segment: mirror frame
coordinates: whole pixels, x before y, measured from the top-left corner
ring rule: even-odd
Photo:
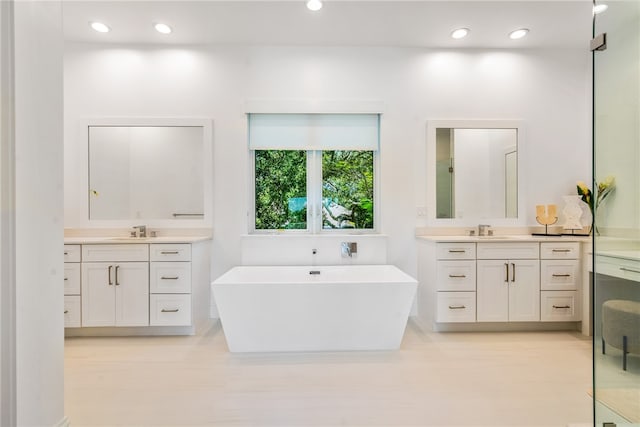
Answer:
[[[88,228],[128,228],[142,224],[146,225],[151,228],[212,228],[213,224],[212,212],[213,208],[212,190],[213,186],[213,120],[205,118],[184,118],[172,117],[168,118],[156,117],[105,117],[103,118],[86,118],[81,120],[79,137],[81,141],[82,152],[80,157],[83,163],[81,167],[83,172],[79,181],[80,209],[83,222],[80,226]],[[204,217],[200,219],[133,219],[111,220],[93,220],[89,218],[89,126],[196,126],[203,128],[203,163]]]
[[[475,119],[469,120],[457,119],[455,120],[428,120],[426,132],[427,145],[426,149],[427,159],[426,167],[427,201],[427,222],[428,226],[445,227],[475,227],[480,223],[489,223],[492,227],[505,226],[522,226],[526,224],[524,205],[525,198],[523,194],[525,188],[523,168],[520,160],[522,157],[525,138],[524,124],[522,120],[481,120]],[[518,155],[517,160],[518,218],[481,218],[477,217],[455,218],[436,218],[436,212],[436,128],[479,129],[517,129],[517,149]]]

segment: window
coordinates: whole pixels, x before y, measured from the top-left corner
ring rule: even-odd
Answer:
[[[249,118],[249,146],[253,153],[254,190],[252,223],[254,231],[277,230],[301,230],[315,232],[334,229],[375,230],[375,176],[378,141],[379,115],[343,115],[251,114]]]
[[[374,170],[373,151],[322,151],[322,229],[342,229],[346,228],[361,229],[374,229],[374,206],[373,202],[374,196]]]
[[[266,150],[257,150],[255,154],[255,230],[292,229],[307,229],[307,174],[306,151]]]

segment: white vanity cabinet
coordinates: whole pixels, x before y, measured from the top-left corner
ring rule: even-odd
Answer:
[[[64,326],[68,328],[81,326],[81,305],[80,301],[81,275],[81,245],[64,245]]]
[[[437,236],[418,237],[418,285],[415,321],[425,330],[470,331],[565,328],[577,327],[582,317],[580,304],[582,293],[581,264],[582,249],[580,240],[570,238],[550,239],[526,236],[520,237]]]
[[[541,321],[577,321],[581,319],[581,307],[579,295],[579,287],[581,283],[580,266],[580,247],[578,242],[550,242],[541,244]]]
[[[514,243],[485,243],[479,242],[477,249],[477,322],[540,321],[540,290],[539,257],[539,243],[520,242]]]
[[[149,256],[148,245],[142,244],[126,244],[124,245],[82,245],[82,284],[81,289],[82,299],[82,327],[101,326],[149,326]]]
[[[150,325],[165,326],[186,326],[191,324],[192,314],[191,305],[191,244],[150,244]]]
[[[156,335],[179,335],[194,334],[199,324],[209,319],[210,299],[210,238],[197,236],[153,238],[154,243],[115,238],[74,238],[65,244],[65,336]]]

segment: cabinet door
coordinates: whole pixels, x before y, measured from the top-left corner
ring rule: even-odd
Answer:
[[[509,260],[510,274],[509,281],[509,321],[540,321],[540,285],[539,260]]]
[[[147,262],[126,262],[124,263],[114,263],[115,295],[115,326],[149,326],[149,268]]]
[[[82,317],[82,327],[95,326],[113,326],[115,323],[115,293],[114,270],[112,263],[82,263],[82,281],[81,285]]]
[[[477,322],[501,322],[508,321],[509,311],[509,290],[508,273],[507,268],[511,268],[506,260],[477,260]]]

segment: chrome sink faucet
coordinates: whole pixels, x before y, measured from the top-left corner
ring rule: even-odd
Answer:
[[[479,224],[478,227],[478,235],[481,236],[486,236],[488,227],[492,227],[490,225],[486,224]]]
[[[146,226],[144,225],[138,225],[140,226],[135,226],[133,227],[134,231],[132,232],[132,236],[138,237],[142,238],[147,237],[146,230]]]

